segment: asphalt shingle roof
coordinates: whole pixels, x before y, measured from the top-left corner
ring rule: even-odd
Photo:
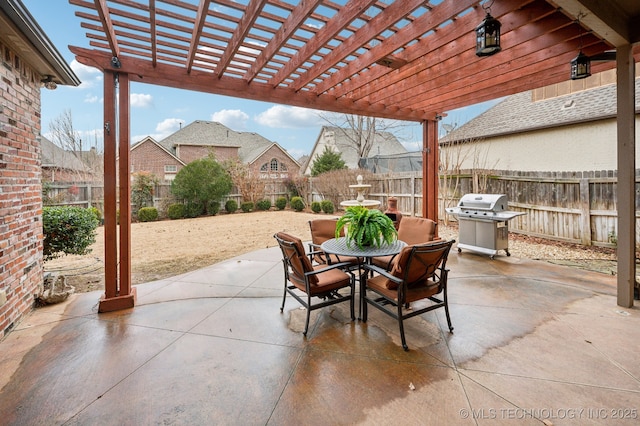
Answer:
[[[238,155],[241,162],[250,163],[254,161],[266,150],[275,143],[256,133],[250,132],[239,132],[232,130],[220,123],[208,121],[196,120],[158,143],[170,152],[175,155],[177,145],[239,147]]]
[[[595,88],[533,102],[531,90],[510,96],[475,118],[441,138],[441,142],[446,142],[467,139],[474,139],[555,127],[583,122],[594,121],[614,117],[616,113],[616,84],[611,84]],[[640,111],[640,79],[636,79],[635,83],[636,99],[636,111]]]

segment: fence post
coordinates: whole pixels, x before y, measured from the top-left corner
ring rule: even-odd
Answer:
[[[592,245],[591,232],[590,200],[590,183],[588,178],[581,178],[579,182],[580,199],[581,221],[581,236],[582,244],[588,246]]]

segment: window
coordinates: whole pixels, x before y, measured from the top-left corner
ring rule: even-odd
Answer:
[[[270,170],[274,172],[278,171],[278,163],[277,159],[272,159],[270,165]]]
[[[269,164],[265,163],[260,167],[260,171],[263,172],[267,172],[268,170],[268,165]]]
[[[177,171],[177,165],[165,165],[164,168],[165,173],[176,173]]]

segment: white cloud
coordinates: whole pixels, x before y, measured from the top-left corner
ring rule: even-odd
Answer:
[[[158,123],[155,129],[155,133],[149,136],[153,137],[157,141],[159,141],[174,133],[179,130],[185,121],[183,119],[173,118],[168,118]]]
[[[77,75],[81,82],[79,88],[84,89],[101,86],[103,78],[103,73],[99,70],[97,68],[89,67],[80,63],[74,59],[71,63],[70,66],[74,73]]]
[[[153,97],[149,94],[144,94],[132,93],[130,96],[130,103],[132,107],[138,107],[145,108],[151,106],[153,102]]]
[[[91,94],[87,94],[85,97],[83,102],[86,103],[94,104],[95,103],[99,103],[103,100],[96,95]]]
[[[274,128],[303,128],[323,125],[324,122],[320,116],[318,111],[299,107],[295,107],[276,105],[261,113],[255,117],[255,121],[262,125]]]
[[[240,131],[246,129],[246,124],[249,119],[249,117],[246,113],[241,110],[228,110],[224,109],[224,110],[219,111],[212,114],[211,120],[218,122],[234,130]]]

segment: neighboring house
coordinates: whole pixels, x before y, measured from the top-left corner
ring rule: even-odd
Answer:
[[[94,171],[89,169],[87,165],[73,153],[63,149],[44,137],[40,137],[42,174],[42,180],[51,183],[72,183],[89,182],[94,181],[96,177],[101,178]]]
[[[177,173],[186,163],[181,160],[151,137],[147,137],[132,146],[130,155],[131,173],[143,171],[149,172],[164,181],[172,181],[175,177]]]
[[[150,171],[160,178],[167,181],[172,180],[176,173],[185,165],[197,159],[206,157],[212,153],[219,162],[232,159],[236,159],[247,165],[263,179],[285,179],[299,174],[300,166],[280,145],[252,132],[237,132],[219,123],[215,122],[197,120],[159,142],[155,142],[151,137],[146,138],[132,147],[130,157],[133,172],[140,171]]]
[[[460,169],[485,169],[518,171],[579,172],[617,169],[616,77],[615,70],[594,75],[584,80],[570,81],[510,96],[482,114],[440,139],[442,151],[446,151],[461,159]],[[636,77],[636,140],[640,135],[640,80]],[[636,150],[636,163],[640,165],[640,150]],[[640,64],[636,64],[637,76]]]
[[[311,175],[311,169],[316,158],[322,155],[326,147],[335,152],[341,153],[341,157],[349,169],[353,169],[357,168],[360,160],[357,149],[352,141],[355,139],[355,131],[352,129],[329,126],[323,126],[304,168],[304,175]],[[397,139],[394,135],[388,132],[377,132],[369,154],[369,156],[381,155],[402,154],[407,153],[406,149]]]
[[[0,5],[0,89],[2,96],[0,134],[0,339],[11,330],[34,306],[35,296],[43,282],[43,251],[41,146],[38,136],[41,130],[41,85],[45,83],[52,90],[57,85],[79,85],[80,81],[20,0],[1,0]]]

